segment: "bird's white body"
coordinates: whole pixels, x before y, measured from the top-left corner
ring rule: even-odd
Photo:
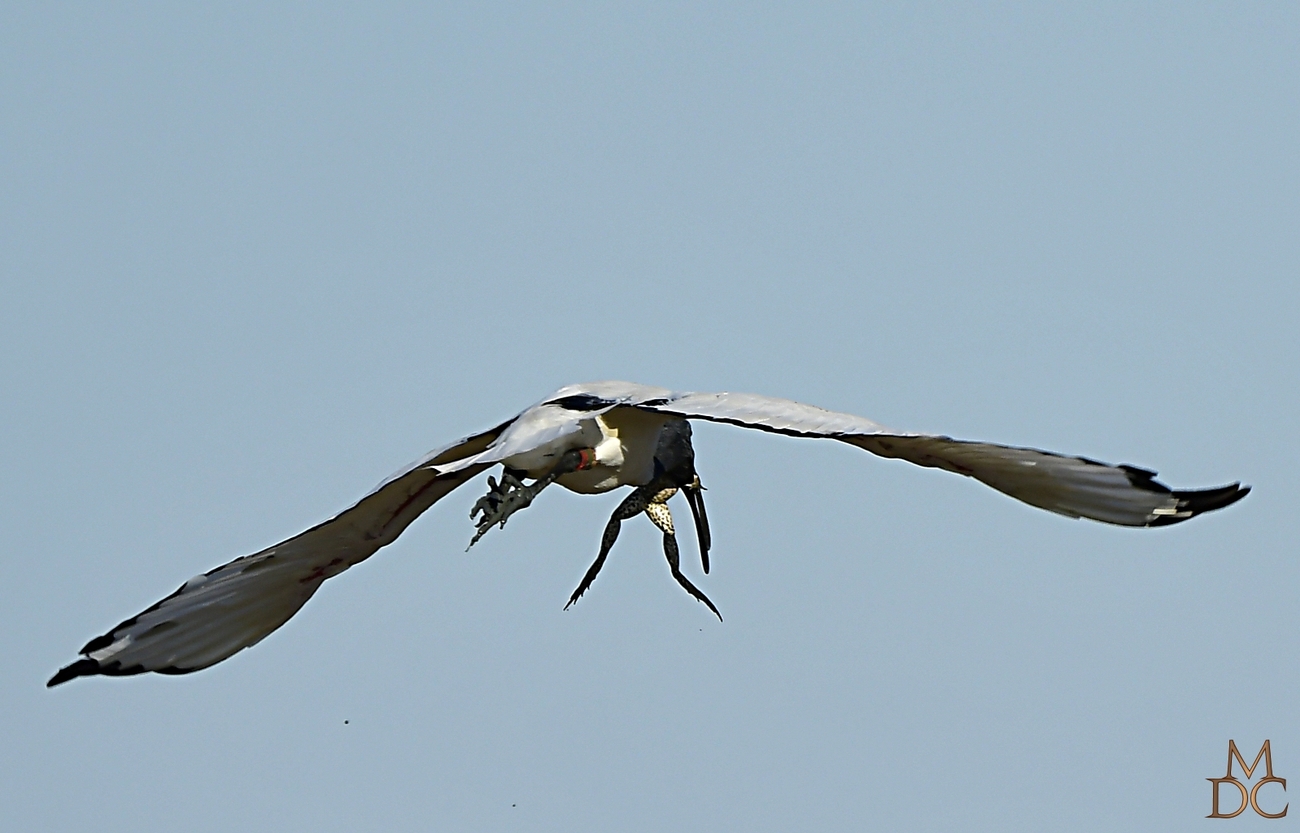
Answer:
[[[437,449],[386,480],[356,504],[330,520],[263,551],[236,559],[188,582],[170,596],[86,644],[81,659],[58,672],[49,685],[91,674],[185,673],[207,667],[261,640],[289,619],[324,581],[373,555],[444,495],[497,464],[538,479],[556,471],[557,460],[575,449],[594,455],[590,465],[560,474],[556,482],[580,494],[602,493],[621,486],[647,486],[656,476],[656,450],[666,425],[690,419],[702,419],[799,437],[834,439],[879,455],[972,477],[1018,500],[1069,517],[1084,517],[1117,525],[1139,527],[1169,525],[1233,503],[1249,491],[1238,484],[1208,490],[1176,492],[1155,481],[1154,472],[1037,450],[889,430],[864,418],[781,399],[738,393],[682,393],[620,381],[569,386],[496,427]]]
[[[559,457],[569,450],[587,448],[594,449],[594,465],[590,468],[561,475],[556,482],[572,491],[582,494],[603,493],[621,486],[638,486],[648,484],[654,475],[654,453],[661,428],[671,417],[630,408],[613,408],[607,412],[577,421],[575,430],[536,447],[505,458],[501,461],[507,468],[524,471],[529,477],[538,478],[549,472]],[[527,434],[538,428],[545,429],[552,421],[564,418],[563,408],[549,406],[528,411],[529,420],[518,420],[520,433]]]

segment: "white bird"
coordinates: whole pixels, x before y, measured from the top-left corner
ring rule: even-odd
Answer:
[[[679,393],[664,389],[613,381],[565,387],[505,423],[438,449],[388,479],[354,505],[332,519],[258,553],[238,558],[186,582],[176,592],[84,645],[82,658],[56,672],[48,687],[86,675],[183,674],[206,668],[260,641],[291,618],[324,582],[392,543],[418,516],[454,489],[496,465],[505,467],[501,482],[489,477],[489,490],[474,507],[470,518],[480,515],[472,542],[528,504],[552,481],[584,495],[626,486],[635,487],[609,520],[597,558],[568,602],[573,604],[593,582],[617,536],[620,522],[644,511],[664,533],[665,554],[677,583],[717,614],[717,609],[680,571],[677,544],[666,501],[681,488],[692,509],[706,574],[710,539],[687,419],[703,419],[793,436],[835,439],[880,455],[970,476],[1018,500],[1059,514],[1133,527],[1165,526],[1232,504],[1250,492],[1238,483],[1199,491],[1174,491],[1154,479],[1156,472],[1031,449],[892,431],[866,419],[781,399],[740,393]]]

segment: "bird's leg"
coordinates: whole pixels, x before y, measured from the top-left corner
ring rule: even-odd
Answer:
[[[482,516],[475,521],[477,530],[468,547],[467,551],[495,525],[503,527],[510,516],[529,505],[543,489],[565,474],[591,467],[595,463],[594,449],[585,448],[566,451],[550,471],[527,486],[522,481],[523,473],[506,468],[499,484],[492,476],[488,478],[489,491],[476,502],[469,514],[472,521],[481,512]]]
[[[704,488],[701,484],[699,477],[695,475],[691,483],[681,488],[690,506],[699,543],[703,572],[708,575],[710,569],[709,556],[709,551],[711,547],[711,537],[702,494]]]
[[[622,521],[634,517],[646,509],[650,500],[660,491],[659,487],[651,485],[638,487],[618,505],[607,523],[602,538],[600,552],[565,606],[566,610],[582,596],[590,586],[602,568],[607,556],[618,537]]]
[[[666,502],[677,490],[673,488],[664,490],[653,496],[645,508],[645,512],[663,533],[663,542],[664,550],[672,575],[682,588],[699,601],[703,603],[722,621],[720,613],[716,607],[680,570],[680,555],[671,514]]]

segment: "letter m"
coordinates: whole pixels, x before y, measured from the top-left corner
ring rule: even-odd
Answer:
[[[1253,762],[1247,766],[1234,741],[1230,739],[1229,744],[1226,778],[1233,778],[1232,770],[1234,757],[1243,771],[1245,779],[1253,778],[1253,773],[1262,758],[1265,762],[1267,778],[1273,779],[1270,742],[1266,739]]]

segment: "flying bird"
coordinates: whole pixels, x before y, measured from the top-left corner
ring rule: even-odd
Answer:
[[[58,671],[46,684],[51,687],[83,675],[185,674],[211,666],[260,641],[291,618],[326,580],[365,560],[398,537],[421,514],[454,489],[494,467],[502,466],[501,481],[489,476],[488,489],[470,511],[477,527],[470,546],[555,483],[580,494],[598,494],[622,487],[633,487],[606,524],[597,556],[568,601],[571,606],[592,585],[615,542],[622,522],[644,512],[663,533],[663,548],[674,580],[720,618],[716,606],[681,572],[679,550],[667,501],[680,490],[692,511],[704,573],[708,573],[711,542],[701,482],[695,467],[689,419],[701,419],[792,436],[838,440],[878,455],[968,476],[1023,502],[1063,515],[1134,527],[1164,526],[1231,505],[1250,491],[1238,483],[1204,490],[1176,491],[1156,481],[1154,471],[1037,450],[891,430],[864,418],[777,398],[738,393],[680,393],[621,381],[568,386],[497,426],[435,450],[383,482],[353,506],[320,525],[257,553],[241,557],[187,581],[174,593],[87,643],[76,661]]]

